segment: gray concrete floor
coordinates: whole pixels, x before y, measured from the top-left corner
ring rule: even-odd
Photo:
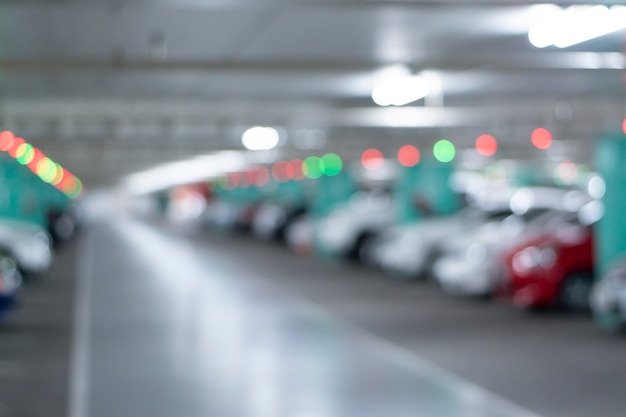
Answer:
[[[261,417],[546,416],[623,416],[626,405],[626,339],[597,330],[587,317],[570,317],[557,313],[527,314],[501,302],[480,302],[450,298],[431,283],[400,283],[363,267],[327,260],[299,258],[282,247],[239,236],[125,219],[119,222],[93,225],[75,244],[62,250],[52,277],[30,290],[24,306],[0,331],[0,416],[21,417],[48,416]],[[78,275],[78,305],[74,306],[72,277]],[[68,384],[73,384],[69,404],[66,400]],[[78,313],[74,322],[71,315],[73,305]]]
[[[66,416],[72,327],[74,284],[77,247],[75,241],[58,248],[56,263],[48,274],[29,281],[22,294],[20,306],[0,324],[0,417],[25,417]]]

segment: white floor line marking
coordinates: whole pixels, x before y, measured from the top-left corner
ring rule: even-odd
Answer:
[[[275,288],[280,292],[296,301],[301,309],[313,315],[334,323],[359,339],[374,352],[378,353],[384,358],[406,370],[419,374],[425,374],[446,384],[456,390],[459,396],[470,403],[478,402],[484,405],[489,405],[505,415],[511,417],[543,417],[477,384],[439,366],[423,358],[413,351],[401,346],[351,322],[319,304],[291,290],[276,284],[266,277],[262,277],[264,281]]]
[[[85,238],[85,242],[79,254],[79,262],[77,268],[74,315],[74,325],[69,388],[68,417],[89,417],[90,392],[90,356],[91,348],[90,333],[91,319],[93,260],[94,248],[93,230],[87,230]]]

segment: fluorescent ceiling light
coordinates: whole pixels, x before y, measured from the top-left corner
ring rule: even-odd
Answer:
[[[271,127],[265,127],[258,126],[247,129],[243,134],[241,140],[245,148],[249,150],[269,150],[274,148],[278,145],[280,138],[278,131]]]
[[[388,105],[401,106],[425,97],[429,91],[429,86],[427,80],[419,75],[404,77],[392,79],[378,84],[372,91],[372,98],[377,105],[382,106],[390,106]]]
[[[550,19],[530,29],[528,36],[530,42],[537,48],[543,48],[553,45],[559,48],[565,48],[626,28],[626,6],[613,6],[609,8],[603,5],[577,5],[566,8],[556,15],[552,14]]]
[[[128,176],[123,183],[125,187],[131,194],[140,195],[170,188],[177,185],[194,183],[221,175],[226,172],[230,172],[239,171],[248,165],[245,156],[238,152],[234,151],[225,151],[209,155],[197,157],[187,160],[175,162],[163,165]]]

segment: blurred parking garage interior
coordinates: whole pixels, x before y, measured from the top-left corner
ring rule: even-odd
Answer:
[[[0,0],[0,417],[624,417],[626,413],[626,3],[613,1],[397,0]]]

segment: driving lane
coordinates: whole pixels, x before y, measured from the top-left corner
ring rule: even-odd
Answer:
[[[406,416],[529,417],[537,415],[433,364],[415,353],[346,320],[331,310],[300,296],[275,280],[273,275],[297,272],[281,268],[281,261],[291,256],[281,251],[255,252],[226,237],[208,241],[201,230],[189,234],[128,218],[92,225],[84,237],[85,256],[81,257],[71,391],[71,417],[148,416],[215,417],[353,417]],[[305,273],[341,272],[346,267],[305,262],[310,268]]]

